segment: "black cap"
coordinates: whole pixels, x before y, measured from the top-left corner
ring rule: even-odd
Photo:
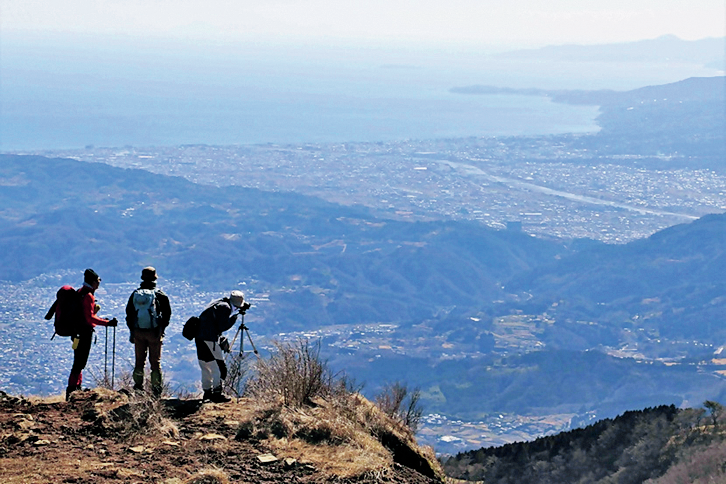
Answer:
[[[93,270],[93,269],[89,268],[85,270],[84,275],[84,281],[90,283],[96,282],[97,281],[101,282],[101,279],[97,273]]]

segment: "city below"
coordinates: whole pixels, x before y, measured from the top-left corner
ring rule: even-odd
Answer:
[[[405,220],[475,220],[492,227],[520,229],[535,236],[570,239],[587,238],[610,243],[624,243],[647,236],[668,226],[691,221],[706,214],[726,211],[726,176],[709,169],[671,168],[672,156],[646,157],[636,155],[606,156],[585,148],[588,135],[545,137],[473,138],[443,140],[331,144],[215,146],[198,145],[156,148],[88,148],[79,150],[26,152],[51,157],[63,157],[187,178],[193,182],[218,186],[245,186],[267,191],[286,191],[304,194],[347,205],[357,204],[373,208],[383,217]]]

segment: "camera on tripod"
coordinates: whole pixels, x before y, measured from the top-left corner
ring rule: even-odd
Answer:
[[[244,315],[246,312],[251,306],[251,304],[247,302],[244,302],[239,308],[239,314],[240,314]]]

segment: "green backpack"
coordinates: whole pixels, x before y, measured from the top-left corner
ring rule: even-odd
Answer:
[[[137,289],[133,295],[133,304],[137,314],[136,327],[140,329],[155,329],[158,325],[158,317],[156,309],[156,297],[154,289]]]

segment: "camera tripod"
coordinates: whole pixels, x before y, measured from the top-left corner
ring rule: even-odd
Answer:
[[[244,323],[244,315],[242,315],[242,320],[237,330],[230,346],[230,348],[233,348],[237,338],[241,333],[245,332],[253,351],[253,352],[259,359],[259,354],[250,335],[248,327]],[[240,339],[239,355],[244,355],[244,333]]]

